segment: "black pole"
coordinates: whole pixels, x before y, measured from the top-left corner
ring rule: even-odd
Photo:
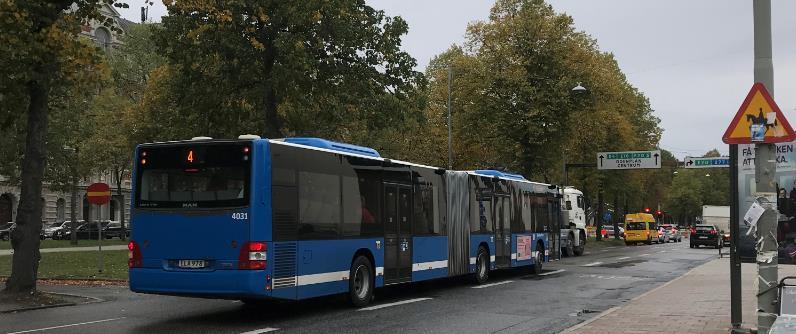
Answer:
[[[614,212],[612,216],[612,221],[614,233],[614,239],[618,240],[620,239],[618,221],[619,217],[618,198],[618,192],[614,192]]]
[[[598,189],[598,210],[597,217],[595,217],[597,222],[596,231],[596,240],[601,242],[602,238],[602,234],[601,234],[603,227],[603,218],[604,214],[602,189]]]
[[[741,283],[741,264],[737,248],[740,239],[739,230],[740,217],[739,213],[738,174],[738,144],[731,144],[730,147],[730,206],[730,233],[731,237],[730,252],[730,272],[731,294],[731,322],[733,332],[740,331],[742,322],[742,306]]]

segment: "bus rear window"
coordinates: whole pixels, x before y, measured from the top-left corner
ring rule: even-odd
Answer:
[[[137,207],[146,208],[211,208],[244,206],[248,204],[250,171],[250,143],[226,143],[213,145],[142,148],[139,153],[136,193]]]

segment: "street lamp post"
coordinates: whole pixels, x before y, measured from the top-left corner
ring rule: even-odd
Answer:
[[[567,151],[566,147],[564,147],[563,152],[563,181],[561,186],[566,187],[568,183],[568,172],[567,155]],[[582,82],[578,82],[576,86],[571,89],[572,92],[576,94],[580,93],[585,92],[588,90],[580,84]]]

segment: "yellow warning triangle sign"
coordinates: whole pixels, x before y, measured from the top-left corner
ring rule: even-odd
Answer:
[[[762,83],[755,83],[732,121],[723,136],[723,142],[729,144],[775,143],[792,141],[796,139],[796,135],[784,115],[774,101]]]

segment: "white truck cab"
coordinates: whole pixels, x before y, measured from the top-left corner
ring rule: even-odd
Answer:
[[[561,202],[563,223],[561,229],[561,249],[564,256],[579,256],[583,254],[586,238],[586,219],[584,197],[581,191],[571,186],[563,187],[562,194],[562,204]]]

